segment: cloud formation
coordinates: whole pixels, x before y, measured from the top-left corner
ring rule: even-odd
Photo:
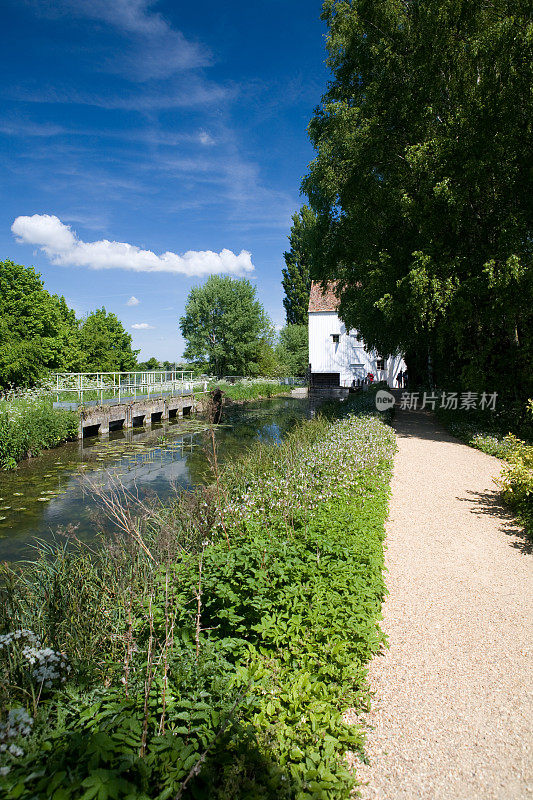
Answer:
[[[237,255],[226,248],[217,253],[213,251],[188,251],[181,255],[168,251],[160,255],[148,250],[143,250],[136,245],[104,239],[92,242],[85,242],[78,238],[76,234],[55,215],[35,214],[31,216],[20,216],[15,219],[11,228],[19,243],[31,244],[41,248],[54,265],[86,267],[90,269],[122,269],[140,272],[165,272],[185,275],[189,277],[200,277],[215,274],[245,275],[254,271],[250,251],[243,250]]]
[[[131,296],[128,300],[126,304],[128,306],[135,306],[139,305],[140,301],[134,296]]]
[[[155,329],[155,327],[147,323],[136,323],[131,325],[131,327],[136,330],[151,330]]]
[[[56,0],[51,4],[43,4],[41,0],[32,0],[39,13],[52,17],[63,14],[73,17],[87,18],[112,27],[125,38],[125,46],[111,56],[103,59],[105,69],[110,72],[122,73],[129,79],[140,81],[164,79],[178,73],[211,64],[211,56],[207,48],[198,42],[188,40],[180,31],[175,29],[165,17],[153,9],[154,0],[92,0]]]

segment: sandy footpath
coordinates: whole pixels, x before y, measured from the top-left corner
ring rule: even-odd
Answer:
[[[533,671],[532,648],[533,620],[533,560],[526,540],[498,503],[493,477],[501,471],[499,461],[460,443],[434,424],[424,413],[397,412],[396,421],[399,451],[396,457],[389,520],[387,526],[386,581],[390,594],[385,604],[383,627],[389,637],[391,648],[371,662],[370,679],[375,696],[372,712],[364,718],[370,727],[367,750],[370,766],[357,763],[357,774],[362,783],[361,796],[366,800],[513,800],[533,797]]]

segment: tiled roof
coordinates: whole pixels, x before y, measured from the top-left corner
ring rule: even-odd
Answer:
[[[339,300],[335,294],[335,290],[337,286],[337,282],[329,282],[323,292],[321,283],[313,281],[311,287],[308,312],[336,312],[339,305]]]

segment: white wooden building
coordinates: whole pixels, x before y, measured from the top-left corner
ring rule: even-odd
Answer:
[[[323,292],[320,284],[312,282],[308,312],[309,328],[309,353],[310,381],[312,386],[336,386],[351,387],[368,378],[369,374],[373,375],[374,381],[386,381],[391,388],[397,387],[397,376],[400,370],[405,371],[406,366],[401,355],[384,359],[378,354],[367,350],[363,341],[358,339],[356,330],[347,330],[339,318],[337,312],[339,301],[335,294],[335,284],[330,283]]]

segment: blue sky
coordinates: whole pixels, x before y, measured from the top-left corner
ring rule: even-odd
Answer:
[[[37,267],[50,291],[62,294],[79,315],[103,305],[120,316],[143,356],[173,360],[181,356],[183,343],[177,327],[189,290],[214,272],[245,276],[256,282],[259,297],[276,326],[284,322],[280,279],[291,216],[303,202],[298,186],[313,154],[305,129],[328,80],[319,0],[152,2],[148,0],[4,0],[0,41],[3,80],[0,113],[0,257]]]

